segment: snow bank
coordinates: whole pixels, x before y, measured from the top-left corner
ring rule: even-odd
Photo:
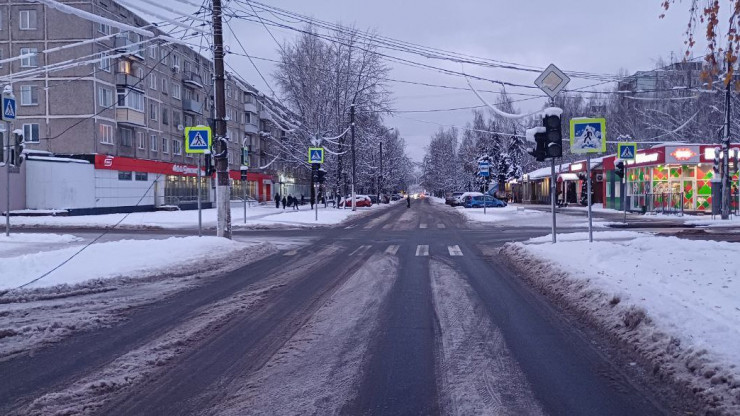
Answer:
[[[740,259],[737,255],[738,245],[734,243],[684,240],[673,237],[637,236],[628,232],[611,232],[609,238],[623,237],[623,241],[600,241],[597,232],[595,242],[590,244],[586,241],[568,241],[555,244],[510,243],[502,251],[532,284],[558,301],[585,314],[615,338],[634,349],[644,360],[643,365],[663,380],[671,381],[694,392],[698,401],[727,414],[740,414],[740,299],[737,295],[740,291]]]
[[[468,221],[486,223],[496,223],[501,222],[508,226],[533,227],[546,227],[551,226],[551,213],[543,211],[526,209],[521,206],[507,205],[506,207],[486,208],[486,215],[483,208],[472,208],[456,207],[456,209],[466,217]],[[588,221],[587,217],[578,217],[563,215],[558,212],[557,219],[557,226],[588,226]],[[593,227],[607,227],[606,223],[594,217],[593,222]]]
[[[68,262],[44,278],[26,287],[29,288],[47,287],[64,284],[73,285],[93,279],[105,279],[117,277],[127,277],[131,278],[169,272],[174,268],[191,266],[199,263],[217,254],[220,256],[246,248],[246,244],[215,237],[188,237],[180,238],[172,237],[164,240],[125,240],[95,244],[90,246]],[[0,289],[9,289],[18,287],[40,276],[56,267],[79,251],[84,246],[76,245],[71,247],[54,251],[22,255],[0,261]]]

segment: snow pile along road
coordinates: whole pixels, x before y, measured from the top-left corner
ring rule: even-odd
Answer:
[[[56,247],[62,247],[70,243],[81,241],[81,238],[67,234],[55,234],[33,233],[24,234],[12,233],[10,236],[0,235],[0,257],[11,257],[23,253],[39,251],[47,251]]]
[[[581,240],[561,242],[555,245],[530,242],[507,244],[502,250],[530,283],[568,309],[575,309],[643,358],[641,364],[662,380],[669,381],[696,395],[696,400],[719,414],[740,414],[740,296],[740,259],[737,255],[739,245],[734,243],[684,240],[673,237],[639,236],[627,232],[619,239],[620,233],[610,232],[610,241],[599,241],[599,232],[595,236],[595,242],[590,244],[584,234]]]
[[[76,256],[44,278],[25,287],[30,288],[38,288],[65,284],[72,285],[95,279],[106,279],[118,277],[136,278],[168,273],[179,268],[189,268],[217,255],[221,257],[242,250],[249,245],[222,238],[212,237],[189,237],[179,238],[173,237],[161,240],[124,240],[90,245]],[[80,250],[83,245],[75,245],[67,248],[53,251],[21,255],[3,260],[0,264],[0,290],[16,288],[29,282],[60,265]]]
[[[536,227],[547,227],[551,226],[552,217],[550,212],[526,209],[520,206],[510,205],[505,206],[507,207],[487,208],[485,215],[483,208],[472,208],[456,207],[455,209],[466,217],[468,221],[484,223],[503,223],[507,226]],[[558,211],[557,220],[558,226],[566,227],[583,226],[588,226],[588,219],[585,217],[564,215]],[[592,223],[594,227],[605,227],[606,223],[604,221],[594,218]]]

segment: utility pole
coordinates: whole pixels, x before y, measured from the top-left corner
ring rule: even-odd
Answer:
[[[350,109],[351,144],[352,150],[352,180],[351,189],[352,211],[356,211],[355,189],[356,179],[356,165],[355,142],[355,124],[354,120],[355,116],[355,105],[353,102]]]
[[[378,202],[380,205],[381,201],[381,195],[383,194],[382,187],[383,164],[383,144],[381,139],[380,144],[380,173],[378,179]]]
[[[215,80],[214,92],[215,100],[215,138],[214,142],[217,185],[216,189],[217,201],[217,236],[231,239],[232,235],[231,228],[229,175],[228,156],[228,143],[225,138],[226,132],[226,126],[225,115],[226,111],[225,94],[225,76],[222,19],[222,5],[221,0],[213,0],[213,15],[214,72]]]
[[[726,88],[725,105],[726,109],[724,130],[723,147],[722,176],[721,198],[722,202],[721,209],[721,218],[725,220],[729,219],[730,211],[730,198],[731,200],[730,189],[729,159],[730,139],[731,107],[731,90],[732,78],[727,83]],[[728,61],[728,73],[731,73],[730,68],[730,64]]]

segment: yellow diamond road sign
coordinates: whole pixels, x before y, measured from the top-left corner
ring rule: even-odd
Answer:
[[[212,133],[210,127],[204,126],[198,126],[194,127],[185,127],[185,145],[186,153],[190,154],[199,153],[206,153],[211,148],[212,142]]]

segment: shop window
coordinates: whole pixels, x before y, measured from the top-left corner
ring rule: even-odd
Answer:
[[[119,171],[118,174],[118,179],[120,180],[124,180],[128,181],[132,180],[132,172],[130,171]]]
[[[138,181],[147,181],[148,179],[148,173],[144,172],[135,172],[135,180]]]

